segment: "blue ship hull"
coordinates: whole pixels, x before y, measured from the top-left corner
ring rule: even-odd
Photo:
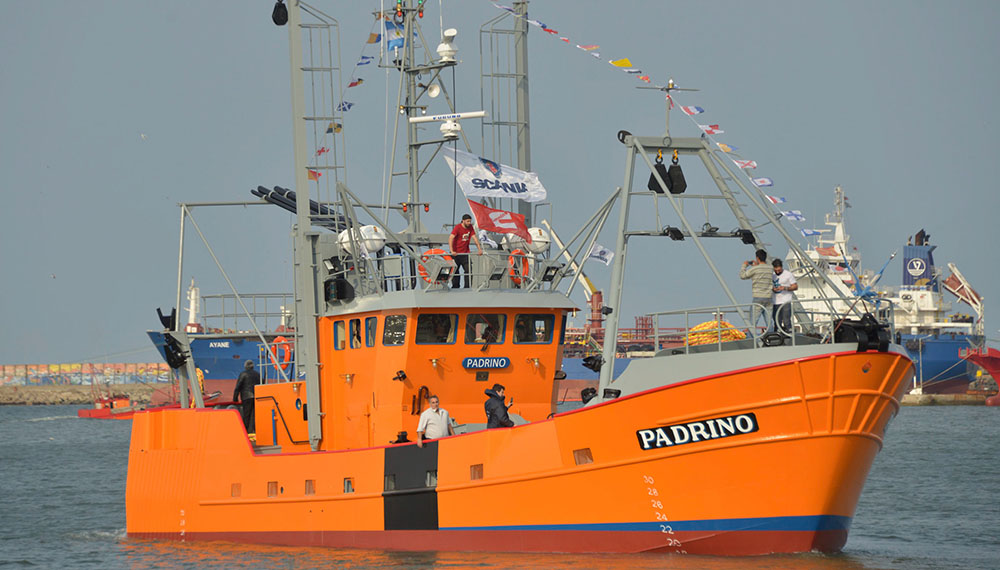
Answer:
[[[900,334],[900,341],[915,364],[914,387],[922,387],[924,393],[965,393],[969,383],[974,380],[973,376],[976,366],[962,359],[959,354],[960,349],[981,345],[983,340],[981,336],[956,333],[946,333],[937,335],[926,335]]]
[[[196,367],[204,376],[204,391],[208,393],[219,390],[225,395],[232,394],[236,380],[243,369],[246,360],[252,360],[258,367],[264,381],[274,381],[277,374],[274,367],[265,365],[266,361],[262,358],[266,353],[256,334],[226,333],[215,334],[209,333],[188,333],[192,355]],[[164,347],[165,343],[163,331],[148,331],[148,335],[162,358],[166,359]],[[282,335],[277,333],[265,333],[265,339],[269,342]],[[289,364],[286,372],[290,378],[294,378],[294,362]]]

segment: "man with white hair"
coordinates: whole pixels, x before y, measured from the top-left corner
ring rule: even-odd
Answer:
[[[417,445],[422,448],[424,439],[436,439],[450,435],[454,435],[454,431],[451,425],[450,417],[447,411],[439,407],[439,398],[435,394],[428,397],[429,408],[422,413],[419,420],[417,431]]]

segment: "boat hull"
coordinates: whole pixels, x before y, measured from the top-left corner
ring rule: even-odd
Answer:
[[[184,540],[228,540],[273,544],[424,550],[587,552],[653,552],[740,555],[817,550],[831,553],[842,548],[867,474],[912,373],[912,363],[900,352],[872,353],[842,352],[842,347],[829,353],[783,360],[784,348],[770,349],[776,362],[677,382],[511,429],[481,431],[440,439],[420,448],[410,444],[332,452],[255,454],[235,410],[172,410],[137,413],[133,422],[126,497],[128,536]],[[270,420],[258,423],[258,441],[267,439]]]
[[[981,336],[950,333],[936,335],[901,335],[901,342],[915,366],[914,388],[919,388],[926,394],[965,394],[969,384],[974,379],[975,367],[967,365],[961,356],[962,351],[972,346],[980,346],[983,340]]]

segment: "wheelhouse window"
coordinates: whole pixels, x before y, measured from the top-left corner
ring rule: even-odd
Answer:
[[[458,317],[454,314],[424,314],[418,316],[416,335],[416,344],[451,344],[455,342]]]
[[[365,342],[367,347],[374,347],[376,343],[377,321],[377,317],[368,317],[365,321]]]
[[[386,315],[383,333],[383,345],[389,346],[400,345],[404,344],[406,327],[406,315]]]
[[[506,315],[502,314],[487,314],[478,313],[468,315],[465,328],[465,343],[470,344],[500,344],[504,343],[506,320]]]
[[[549,343],[553,340],[554,324],[554,315],[548,314],[520,314],[515,317],[514,332],[514,343],[536,343],[538,344]]]
[[[334,344],[335,350],[344,350],[346,342],[345,327],[344,321],[336,321],[334,324]]]
[[[349,321],[350,343],[350,347],[353,349],[361,347],[362,342],[360,329],[361,325],[361,319],[352,319]]]

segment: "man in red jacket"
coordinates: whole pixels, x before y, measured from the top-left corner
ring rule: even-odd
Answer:
[[[458,273],[460,267],[465,273],[464,287],[470,287],[470,264],[469,260],[470,246],[470,240],[474,239],[477,246],[479,255],[483,255],[483,248],[473,227],[471,215],[466,214],[462,216],[461,223],[453,229],[449,238],[449,250],[457,266],[452,281],[452,288],[460,288],[461,282]]]

